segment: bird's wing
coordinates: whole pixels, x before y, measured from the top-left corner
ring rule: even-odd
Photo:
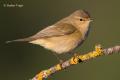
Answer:
[[[61,36],[65,35],[70,34],[77,30],[72,24],[64,23],[62,24],[58,24],[54,26],[50,26],[42,30],[36,34],[31,37],[34,39],[44,38],[53,37]]]
[[[36,34],[32,36],[26,38],[13,40],[11,41],[7,41],[6,43],[16,42],[21,41],[31,41],[41,38],[45,38],[54,37],[67,35],[72,33],[77,30],[72,24],[64,23],[60,24],[58,24],[54,26],[50,26],[42,30]]]

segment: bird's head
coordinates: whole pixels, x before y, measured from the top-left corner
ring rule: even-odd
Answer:
[[[71,14],[70,13],[69,19],[70,21],[75,27],[84,32],[88,29],[89,25],[89,24],[92,20],[91,21],[90,15],[87,11],[83,10],[76,10],[76,11]]]

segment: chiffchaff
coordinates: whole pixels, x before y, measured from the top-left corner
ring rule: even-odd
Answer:
[[[45,28],[46,29],[41,30],[37,33],[34,35],[23,39],[19,39],[10,41],[7,41],[7,43],[17,41],[25,41],[30,43],[39,45],[45,47],[45,48],[57,53],[58,54],[68,53],[72,51],[77,47],[80,46],[80,45],[85,39],[87,35],[86,35],[88,32],[89,28],[89,24],[91,21],[90,16],[87,11],[82,10],[78,10],[74,12],[67,17],[66,17],[62,19],[56,23],[52,25]]]

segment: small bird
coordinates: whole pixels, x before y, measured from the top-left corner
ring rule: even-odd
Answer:
[[[40,31],[34,35],[26,38],[20,39],[9,41],[7,41],[7,43],[14,42],[23,41],[42,46],[45,48],[50,50],[56,53],[57,54],[69,53],[75,49],[76,47],[80,46],[82,42],[86,39],[89,29],[89,24],[92,20],[91,21],[90,16],[88,12],[84,10],[77,10],[68,16],[64,18],[52,25],[51,25]]]

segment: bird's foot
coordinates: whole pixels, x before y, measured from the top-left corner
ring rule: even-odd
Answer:
[[[77,57],[79,55],[76,53],[74,53],[74,57]]]
[[[61,59],[58,61],[61,63],[63,63],[63,60]]]

